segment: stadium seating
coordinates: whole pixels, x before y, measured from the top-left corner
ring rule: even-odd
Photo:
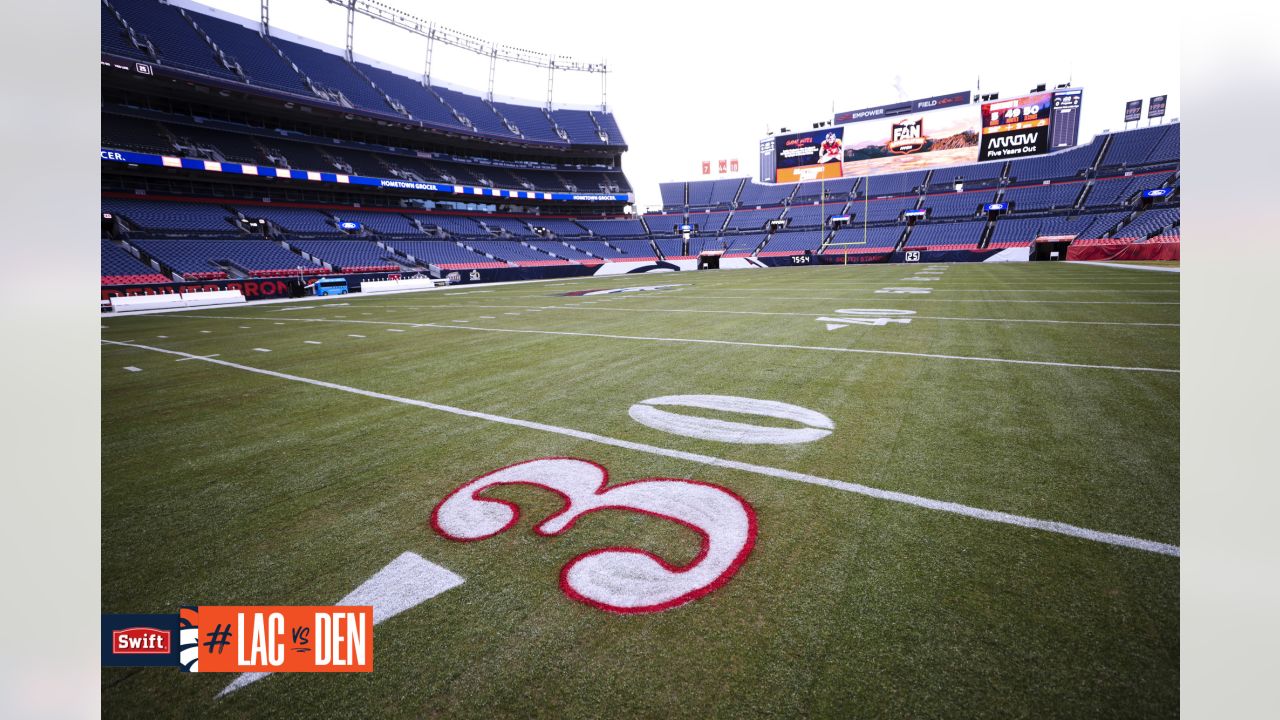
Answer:
[[[472,247],[479,252],[486,253],[521,266],[561,265],[569,263],[564,258],[553,257],[548,253],[515,240],[489,241],[465,240],[463,244]]]
[[[677,228],[686,222],[684,214],[650,214],[644,216],[644,222],[648,226],[650,233],[656,236],[663,235],[669,235],[678,232]]]
[[[995,191],[975,192],[964,191],[959,193],[937,194],[927,196],[924,201],[923,207],[928,210],[929,219],[944,218],[973,217],[978,215],[985,204],[993,202],[995,198]]]
[[[1001,161],[990,161],[990,162],[970,164],[956,167],[940,168],[934,170],[929,183],[929,189],[939,189],[953,187],[956,181],[962,181],[966,189],[971,189],[991,184],[1000,178],[1005,164]]]
[[[912,248],[918,247],[943,248],[976,248],[985,225],[985,221],[962,221],[964,222],[918,224],[912,230],[905,247]]]
[[[792,184],[770,185],[760,185],[748,181],[743,187],[739,201],[739,205],[743,208],[773,206],[780,205],[789,198],[796,189],[796,185]],[[819,191],[815,189],[815,193]]]
[[[421,235],[422,231],[405,216],[394,212],[382,212],[341,209],[333,212],[339,221],[358,222],[365,228],[380,234],[391,235]]]
[[[115,198],[102,198],[102,210],[122,216],[140,230],[151,233],[201,234],[225,234],[244,235],[244,232],[232,225],[229,220],[234,215],[224,207],[216,204]]]
[[[780,208],[759,210],[740,210],[733,212],[726,230],[751,231],[762,230],[767,221],[778,218],[781,212]]]
[[[322,268],[275,242],[260,239],[252,240],[198,240],[147,239],[130,241],[135,246],[187,278],[202,277],[206,274],[224,272],[216,262],[229,262],[255,276],[266,276],[263,271],[280,271],[286,274],[316,274],[326,272]]]
[[[493,108],[482,99],[478,97],[455,91],[443,86],[436,86],[432,89],[442,100],[469,120],[478,132],[495,137],[515,138],[519,137],[507,128]]]
[[[492,217],[485,217],[480,220],[490,231],[505,231],[514,236],[522,238],[533,238],[538,236],[523,221],[514,218]]]
[[[644,227],[639,219],[586,220],[577,220],[577,224],[590,231],[597,236],[608,237],[633,237],[645,235]]]
[[[364,110],[384,115],[396,115],[395,111],[373,85],[342,57],[299,43],[273,37],[272,42],[316,84],[341,93],[353,105]]]
[[[837,231],[825,250],[823,254],[832,254],[857,253],[869,251],[881,252],[893,249],[902,237],[903,230],[902,226],[869,228],[857,227],[843,228]],[[767,248],[772,249],[772,240]]]
[[[620,250],[623,254],[619,259],[630,260],[643,260],[655,258],[652,246],[648,240],[634,239],[609,239],[608,244]]]
[[[136,34],[149,40],[158,53],[155,59],[145,58],[150,61],[183,70],[239,82],[239,77],[222,65],[217,59],[213,49],[175,6],[163,5],[153,0],[111,0],[111,5],[124,17]],[[192,14],[193,19],[204,16]]]
[[[696,225],[701,234],[705,234],[718,233],[723,227],[728,215],[726,212],[714,212],[710,213],[698,212],[696,213],[690,213],[688,221],[691,224]]]
[[[1179,147],[1177,138],[1181,128],[1176,124],[1171,124],[1125,131],[1113,134],[1111,142],[1100,164],[1101,168],[1132,167],[1164,161],[1176,161]],[[1166,143],[1166,136],[1172,132],[1175,136],[1174,140]],[[1158,151],[1159,155],[1152,157]]]
[[[445,231],[450,235],[455,235],[465,237],[486,237],[490,234],[482,228],[475,219],[469,217],[448,215],[422,215],[414,214],[420,224],[429,227],[433,226]]]
[[[259,205],[251,206],[236,206],[235,209],[248,219],[266,219],[285,233],[311,235],[340,235],[343,233],[329,220],[330,216],[322,211],[304,208],[282,207]]]
[[[995,225],[988,247],[993,248],[1003,248],[1027,245],[1040,235],[1039,231],[1045,221],[1040,218],[1018,218],[1006,217],[998,220]]]
[[[303,240],[289,239],[289,244],[293,247],[333,266],[337,271],[354,272],[395,271],[401,269],[399,265],[388,259],[389,252],[370,241],[358,240]]]
[[[724,252],[729,255],[748,255],[754,252],[766,237],[766,233],[753,233],[732,237],[729,245]]]
[[[664,258],[669,259],[682,257],[682,249],[683,241],[678,239],[659,239],[654,241],[659,250]]]
[[[855,202],[850,210],[859,213],[859,217],[864,217],[868,223],[895,221],[899,219],[902,211],[914,208],[918,200],[915,196],[903,198],[872,200],[861,202]]]
[[[1100,136],[1089,145],[1041,156],[1015,160],[1009,164],[1008,177],[1011,183],[1059,179],[1070,179],[1082,177],[1091,166],[1101,147],[1105,136]]]
[[[101,285],[136,283],[170,282],[169,278],[159,273],[124,249],[107,240],[103,239],[101,243]]]
[[[816,182],[800,183],[796,185],[795,195],[792,202],[797,203],[804,201],[812,202],[820,199],[825,189],[825,195],[827,203],[841,203],[848,199],[856,186],[860,182],[859,178],[850,177]],[[783,184],[775,187],[781,190],[791,187],[791,184]],[[749,183],[748,188],[754,187]],[[748,192],[744,189],[744,195]]]
[[[196,20],[229,59],[238,63],[250,84],[274,90],[314,97],[300,75],[260,33],[237,23],[200,14]]]
[[[501,115],[517,127],[522,135],[528,139],[562,144],[566,142],[556,134],[550,121],[542,109],[529,106],[494,101],[492,104]]]
[[[1153,234],[1168,234],[1165,232],[1174,224],[1180,222],[1180,208],[1157,208],[1141,212],[1137,216],[1115,232],[1112,237],[1123,238],[1132,238],[1140,241]]]
[[[685,196],[686,184],[682,182],[667,182],[659,184],[659,188],[664,210],[670,211],[675,210],[683,211],[685,207]]]
[[[1010,188],[1005,191],[1002,200],[1010,203],[1010,211],[1014,213],[1024,213],[1030,211],[1072,208],[1085,185],[1081,181],[1053,184]]]
[[[527,222],[535,227],[541,227],[551,231],[558,237],[578,237],[587,235],[586,230],[571,220],[560,218],[542,218],[530,218]]]
[[[772,236],[759,254],[763,256],[799,254],[807,250],[815,253],[822,244],[823,235],[815,230],[808,232],[788,232],[776,233]]]
[[[163,135],[161,126],[155,122],[107,114],[102,114],[102,143],[104,147],[156,154],[174,155],[175,149],[168,139]]]
[[[824,205],[794,205],[789,208],[786,216],[789,220],[787,227],[793,229],[804,227],[811,227],[816,228],[824,225],[824,215],[828,218],[839,213],[843,206],[839,204],[829,204]]]
[[[598,145],[609,144],[600,137],[596,123],[587,111],[557,109],[551,111],[551,116],[555,121],[566,133],[572,143],[587,145]]]
[[[912,192],[924,182],[927,170],[913,172],[871,176],[863,179],[860,192],[865,195],[872,198],[903,194]]]
[[[453,241],[443,240],[406,240],[396,239],[388,241],[387,245],[399,253],[419,262],[436,265],[445,269],[486,268],[498,268],[509,266],[505,261],[496,260],[466,249]]]
[[[688,183],[688,207],[695,209],[701,209],[721,207],[727,208],[733,200],[744,181],[739,178],[692,182]]]

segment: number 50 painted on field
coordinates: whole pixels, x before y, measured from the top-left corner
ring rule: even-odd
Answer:
[[[566,505],[534,527],[535,534],[548,537],[566,533],[583,515],[602,510],[617,510],[649,515],[681,524],[701,536],[701,549],[692,562],[680,568],[651,553],[634,547],[604,547],[582,554],[562,567],[560,589],[569,597],[602,610],[624,614],[657,612],[673,608],[708,594],[728,582],[753,550],[757,529],[754,510],[746,501],[723,487],[691,480],[653,477],[608,487],[608,470],[594,462],[573,458],[543,458],[510,465],[479,477],[457,488],[438,504],[431,515],[432,528],[445,538],[458,541],[481,541],[513,528],[519,518],[519,507],[512,502],[480,496],[486,489],[502,485],[531,485],[559,494]]]

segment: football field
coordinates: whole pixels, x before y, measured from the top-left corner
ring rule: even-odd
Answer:
[[[253,678],[162,669],[103,669],[102,709],[107,717],[1056,717],[1170,717],[1179,711],[1179,276],[1174,273],[1055,263],[996,264],[840,266],[631,275],[226,307],[102,320],[102,610],[109,613],[174,613],[184,605],[330,605],[356,592],[375,607],[374,672],[366,674],[295,674]]]

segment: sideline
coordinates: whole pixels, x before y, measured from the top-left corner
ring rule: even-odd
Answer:
[[[1125,269],[1145,271],[1164,272],[1180,274],[1180,267],[1158,266],[1146,266],[1108,262],[1083,261],[1065,261],[1069,264]]]

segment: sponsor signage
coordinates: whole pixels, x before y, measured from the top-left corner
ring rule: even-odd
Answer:
[[[782,182],[807,179],[838,178],[843,175],[842,161],[843,153],[843,128],[836,127],[782,136],[776,139],[776,157],[777,181]]]
[[[1004,159],[1039,154],[1048,150],[1050,117],[1053,93],[1047,91],[1009,100],[986,103],[982,105],[982,127],[978,161]]]
[[[1172,188],[1159,188],[1155,189],[1150,189],[1142,191],[1142,198],[1153,198],[1164,197],[1172,194],[1173,190]]]
[[[971,98],[969,90],[916,100],[902,102],[850,111],[841,112],[834,115],[834,123],[840,124],[933,110],[960,105],[970,104]]]
[[[169,666],[188,672],[371,672],[373,668],[373,609],[371,605],[347,606],[216,606],[182,607],[176,614],[158,615],[108,614],[102,616],[102,664],[106,666]]]
[[[1139,99],[1126,102],[1124,122],[1135,122],[1141,119],[1143,100]]]
[[[1008,207],[1007,203],[989,203],[984,206],[984,211],[987,212],[1006,211]]]
[[[325,183],[334,183],[403,190],[411,190],[483,197],[574,202],[632,202],[630,194],[548,192],[457,185],[348,175],[336,173],[299,170],[151,154],[102,148],[99,157],[103,161],[201,171],[249,175]]]
[[[357,222],[349,221],[344,221],[339,223],[339,227],[344,230],[357,231],[361,229],[362,227],[361,223]]]
[[[1167,95],[1161,95],[1150,98],[1147,115],[1148,119],[1164,117],[1166,109]]]
[[[910,210],[905,210],[902,214],[904,218],[922,218],[926,216],[926,210],[922,209],[914,209]]]

